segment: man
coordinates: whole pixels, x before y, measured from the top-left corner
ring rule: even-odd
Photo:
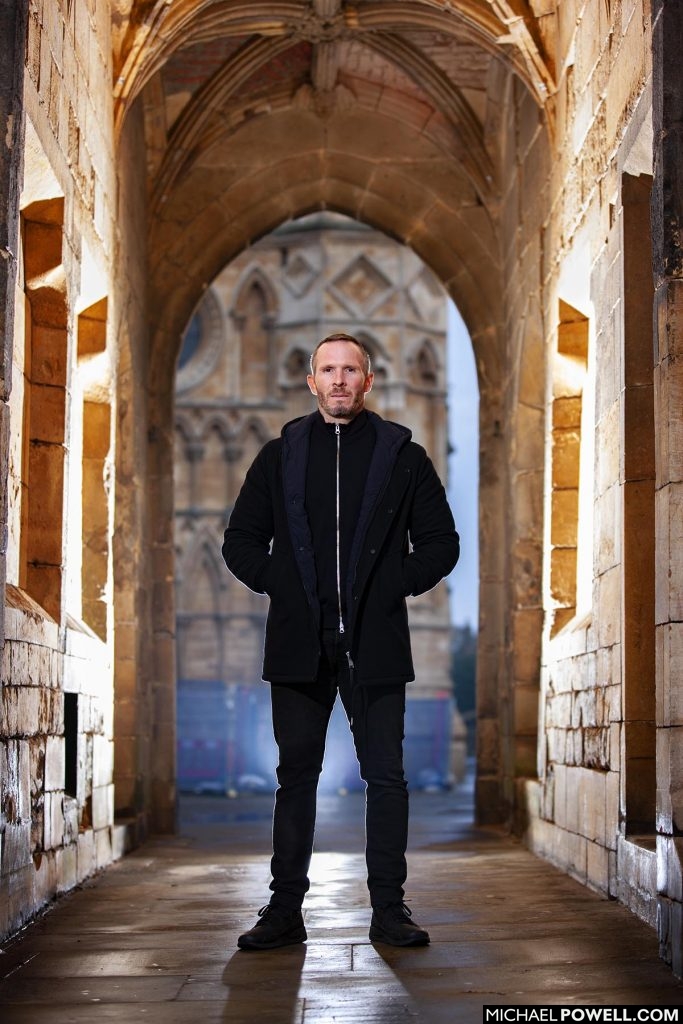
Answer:
[[[423,448],[412,442],[410,430],[365,410],[365,397],[373,383],[369,355],[357,339],[345,334],[332,334],[319,343],[312,355],[308,386],[317,399],[317,411],[284,425],[280,438],[266,443],[248,471],[224,535],[223,554],[229,570],[251,590],[271,597],[265,636],[263,679],[270,681],[273,728],[279,756],[274,814],[271,898],[254,927],[237,939],[240,949],[269,949],[302,942],[307,938],[300,906],[309,887],[308,871],[313,847],[318,779],[322,768],[327,726],[338,691],[349,720],[362,777],[366,785],[366,858],[372,914],[370,940],[400,946],[426,945],[430,935],[412,920],[404,901],[409,798],[403,768],[403,738],[406,683],[414,679],[405,597],[427,592],[452,570],[459,555],[459,540],[441,482]]]

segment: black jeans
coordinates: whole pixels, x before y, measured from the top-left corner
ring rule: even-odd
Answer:
[[[406,873],[406,851],[408,827],[408,792],[403,769],[405,685],[353,687],[343,643],[335,632],[323,633],[323,656],[317,681],[311,684],[291,685],[271,684],[271,697],[274,734],[279,753],[273,825],[272,902],[298,910],[309,887],[308,871],[312,854],[315,826],[317,787],[322,768],[327,728],[338,690],[350,724],[362,779],[366,784],[366,843],[367,883],[373,908],[403,900]]]

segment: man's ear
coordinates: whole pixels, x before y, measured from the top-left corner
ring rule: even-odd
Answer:
[[[308,374],[306,378],[307,383],[310,390],[312,394],[317,396],[317,390],[315,384],[314,375]]]
[[[366,376],[364,387],[364,393],[368,393],[372,388],[374,380],[374,373],[371,373]]]

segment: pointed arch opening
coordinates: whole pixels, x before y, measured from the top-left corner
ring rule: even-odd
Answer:
[[[210,377],[176,393],[176,417],[194,437],[193,495],[183,508],[176,504],[176,549],[179,565],[201,565],[197,537],[219,558],[223,529],[249,465],[266,440],[277,435],[283,423],[316,408],[305,381],[310,353],[319,339],[337,329],[354,334],[368,347],[377,381],[367,403],[385,417],[407,423],[446,480],[449,443],[446,376],[448,323],[446,292],[414,252],[385,235],[340,214],[315,213],[285,224],[227,264],[206,290],[222,305],[219,317],[230,324]],[[179,688],[201,679],[204,691],[194,690],[192,737],[188,736],[185,702],[178,703],[179,766],[185,763],[183,751],[192,739],[195,760],[192,774],[178,774],[181,786],[208,786],[236,792],[246,783],[229,765],[244,764],[246,737],[234,729],[230,715],[245,700],[251,701],[254,729],[269,731],[268,689],[260,684],[260,660],[268,599],[248,592],[223,569],[225,578],[214,615],[221,625],[223,659],[219,677],[206,679],[209,668],[199,656],[196,670],[188,665],[193,627],[189,621],[200,610],[187,607],[178,593]],[[412,703],[406,746],[406,765],[414,786],[447,786],[464,775],[468,750],[466,729],[454,701],[452,622],[448,589],[444,584],[411,604],[411,626],[419,679],[408,695]],[[335,713],[331,726],[329,758],[321,787],[354,788],[361,785],[344,717]],[[197,703],[216,710],[216,689],[222,689],[227,748],[221,760],[223,775],[207,753],[204,781],[199,779]],[[188,441],[181,437],[175,460],[188,462]],[[292,289],[292,267],[308,268],[305,281],[299,271]],[[477,626],[469,621],[469,653]],[[271,782],[264,767],[259,778],[265,787]],[[186,479],[190,469],[175,469],[178,479]],[[223,509],[214,499],[216,490],[225,496]],[[477,578],[461,583],[461,588],[477,587]],[[263,357],[275,372],[263,374]],[[476,393],[476,373],[472,359],[473,388]],[[466,330],[462,342],[472,346]]]

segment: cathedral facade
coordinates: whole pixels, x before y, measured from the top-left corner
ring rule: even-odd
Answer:
[[[430,454],[443,481],[447,470],[446,347],[446,294],[429,269],[405,246],[341,214],[322,213],[292,221],[249,248],[219,274],[204,293],[181,346],[175,401],[176,592],[178,699],[178,782],[183,787],[229,791],[274,781],[275,750],[268,734],[269,696],[259,682],[268,598],[250,593],[224,570],[220,548],[229,514],[250,463],[264,442],[278,435],[283,424],[316,408],[306,382],[310,356],[318,340],[338,329],[358,337],[370,352],[375,381],[366,405],[384,417],[406,423]],[[462,725],[454,715],[450,669],[450,629],[446,585],[442,584],[411,604],[411,630],[416,670],[406,718],[406,765],[414,785],[445,786],[464,775],[464,738]],[[349,742],[337,775],[339,789],[360,782],[349,761],[355,757]]]
[[[658,930],[662,956],[683,974],[682,832],[683,828],[683,285],[683,89],[680,72],[683,14],[681,0],[355,0],[102,0],[16,0],[0,3],[0,338],[0,579],[5,589],[0,614],[0,933],[10,935],[52,898],[105,866],[149,833],[174,830],[178,773],[176,697],[184,666],[202,654],[204,675],[235,680],[254,675],[252,639],[263,613],[246,593],[220,606],[230,584],[209,550],[249,457],[286,416],[311,407],[300,380],[310,342],[329,321],[364,332],[376,356],[378,409],[411,424],[439,462],[444,433],[441,325],[429,323],[433,275],[461,311],[472,340],[480,392],[480,587],[477,665],[477,819],[511,828],[536,852],[597,891],[621,900]],[[330,266],[320,310],[303,312],[323,242],[298,252],[301,219],[331,213],[348,217],[407,246],[430,274],[406,257],[403,285],[368,251]],[[437,646],[444,607],[414,604],[414,640]],[[391,297],[416,306],[405,318],[417,329],[394,332]],[[195,617],[200,593],[219,603],[213,619]],[[183,591],[183,578],[201,566],[197,597]],[[199,480],[213,518],[193,512]],[[192,410],[201,391],[215,418]],[[258,248],[266,267],[249,262]]]

